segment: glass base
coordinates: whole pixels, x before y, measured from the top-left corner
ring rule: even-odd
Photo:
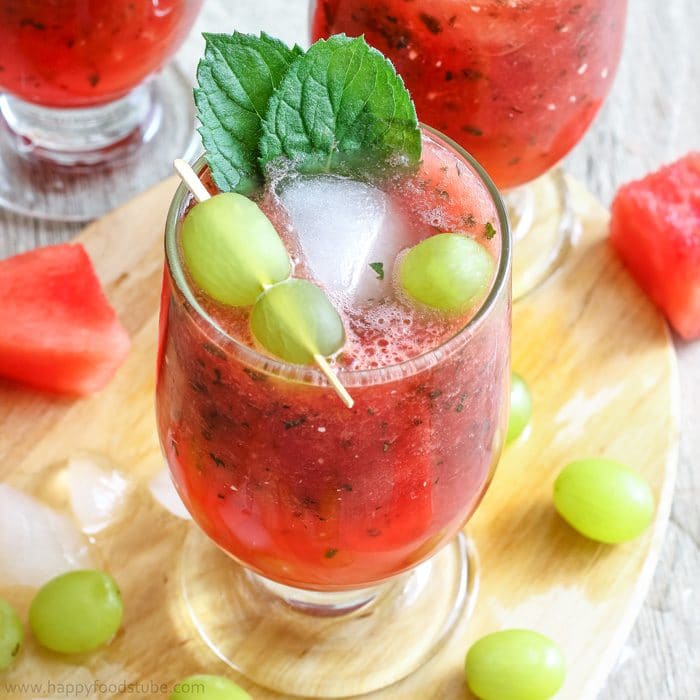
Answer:
[[[513,301],[518,300],[541,285],[561,266],[578,234],[578,226],[571,203],[569,190],[562,169],[556,168],[530,183],[504,192],[504,199],[507,206],[514,241],[513,270]]]
[[[172,161],[179,156],[190,160],[198,149],[195,128],[195,115],[189,82],[173,65],[123,98],[105,106],[72,110],[42,108],[6,95],[0,95],[0,206],[20,214],[45,220],[82,222],[99,217],[172,172]]]
[[[89,165],[106,161],[122,156],[150,140],[159,127],[162,117],[162,106],[155,98],[152,82],[139,86],[124,97],[107,104],[95,107],[70,109],[48,108],[23,101],[7,94],[0,95],[0,115],[9,129],[8,136],[19,154],[68,166]]]
[[[470,571],[467,539],[461,534],[429,560],[409,572],[375,587],[355,591],[326,593],[296,589],[269,581],[236,564],[194,526],[185,543],[181,563],[181,583],[186,604],[197,630],[214,653],[227,664],[257,684],[288,696],[335,698],[359,695],[394,684],[423,665],[441,649],[460,622],[465,621],[476,591],[476,572]]]

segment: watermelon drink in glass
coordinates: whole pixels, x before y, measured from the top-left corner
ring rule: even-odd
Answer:
[[[338,311],[345,329],[345,345],[330,363],[355,402],[349,410],[317,368],[285,362],[267,352],[251,332],[249,307],[230,307],[214,300],[194,283],[183,254],[183,224],[192,211],[193,199],[183,185],[174,196],[166,227],[166,265],[162,298],[157,390],[159,437],[178,491],[197,524],[184,546],[182,571],[184,596],[198,630],[218,656],[254,681],[283,693],[335,697],[367,692],[391,684],[424,663],[448,637],[465,611],[468,578],[465,539],[459,532],[486,492],[502,447],[508,406],[510,326],[510,242],[505,208],[494,185],[473,159],[453,142],[428,127],[421,128],[422,160],[414,174],[393,173],[379,184],[333,175],[301,175],[282,171],[252,195],[280,235],[293,260],[293,276],[319,284]],[[485,285],[472,305],[451,316],[428,311],[401,292],[409,254],[419,244],[448,231],[490,259]],[[304,643],[304,664],[314,663],[314,686],[299,670],[299,645]],[[216,191],[203,159],[194,165],[210,192]],[[404,641],[390,661],[375,651],[395,646],[398,637]],[[260,646],[269,650],[260,664]]]
[[[518,298],[541,282],[558,266],[569,246],[574,227],[562,172],[551,169],[580,141],[608,94],[620,58],[627,0],[434,0],[380,0],[312,0],[312,39],[340,32],[353,36],[361,35],[391,59],[411,92],[420,118],[456,140],[481,163],[505,194],[516,242],[514,265],[514,296]]]
[[[68,173],[90,170],[81,185],[97,191],[115,184],[99,178],[108,174],[105,163],[127,168],[129,160],[141,155],[152,160],[157,154],[147,148],[169,131],[167,138],[179,142],[172,144],[182,153],[191,137],[191,128],[175,130],[170,122],[175,121],[173,101],[183,93],[174,76],[167,76],[158,84],[151,80],[178,48],[193,25],[203,0],[49,0],[0,0],[0,118],[6,130],[0,151],[0,166],[13,174],[0,188],[0,202],[7,207],[36,216],[63,219],[91,219],[100,198],[85,198],[85,211],[62,212],[60,201],[45,202],[31,190],[40,188],[42,177],[69,182]],[[45,170],[31,183],[28,160]],[[169,163],[173,158],[166,154],[164,162]],[[23,157],[24,169],[17,165]]]

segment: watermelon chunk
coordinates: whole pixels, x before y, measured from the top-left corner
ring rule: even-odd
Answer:
[[[97,391],[106,385],[128,353],[130,346],[129,337],[106,298],[85,249],[80,245],[61,244],[37,249],[0,261],[0,376],[16,380],[44,390],[75,395],[83,395]]]
[[[700,337],[700,152],[692,152],[683,158],[638,181],[632,182],[620,188],[613,202],[610,230],[611,243],[640,286],[662,311],[679,334],[687,339]]]

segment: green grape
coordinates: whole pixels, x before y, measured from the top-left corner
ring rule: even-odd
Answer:
[[[647,482],[632,469],[616,461],[604,458],[591,458],[572,462],[563,469],[555,481],[553,498],[556,509],[565,521],[582,534],[591,539],[608,544],[615,544],[631,540],[640,535],[652,521],[655,507],[653,494]]]
[[[425,239],[409,250],[400,263],[399,278],[402,286],[409,297],[428,307],[449,313],[462,313],[472,306],[487,292],[494,271],[494,261],[488,251],[473,239],[465,235],[453,233],[441,233]]]
[[[291,261],[284,245],[269,219],[253,201],[237,193],[223,193],[195,205],[185,218],[182,226],[181,241],[185,264],[193,280],[206,294],[223,303],[234,306],[251,306],[263,291],[264,285],[272,284],[288,278],[291,268]]]
[[[74,653],[90,651],[104,644],[113,638],[120,626],[123,614],[123,605],[119,590],[113,578],[104,572],[93,570],[77,570],[60,575],[46,583],[37,593],[30,606],[29,622],[34,635],[42,645],[57,652]]]
[[[315,353],[327,357],[338,351],[345,343],[345,334],[341,318],[325,294],[319,287],[304,279],[288,279],[269,288],[258,298],[251,312],[250,325],[253,335],[270,352],[283,360],[297,364],[313,364]]]
[[[565,661],[561,650],[551,639],[534,631],[522,629],[510,629],[493,633],[481,638],[470,647],[465,660],[465,673],[468,685],[472,693],[483,700],[547,700],[556,694],[563,684],[565,676]]]
[[[0,673],[8,668],[18,655],[23,645],[24,635],[23,627],[19,618],[11,606],[4,599],[0,598]]]
[[[518,438],[523,432],[527,426],[531,418],[532,412],[532,398],[528,386],[522,377],[516,373],[512,373],[510,393],[510,408],[508,428],[506,439],[507,444]]]
[[[190,676],[178,682],[168,700],[251,700],[251,696],[232,681],[220,676],[200,674]]]

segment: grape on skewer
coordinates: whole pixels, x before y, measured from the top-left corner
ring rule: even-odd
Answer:
[[[208,198],[192,208],[183,222],[181,238],[184,261],[191,276],[208,295],[219,302],[233,306],[248,306],[253,304],[266,287],[288,278],[291,271],[291,263],[288,253],[272,224],[255,203],[242,195],[232,192],[227,192]]]
[[[189,213],[183,225],[182,240],[185,261],[194,280],[207,294],[220,301],[234,305],[253,305],[251,316],[251,332],[268,351],[286,361],[301,364],[316,363],[345,405],[351,409],[354,401],[329,365],[326,357],[338,351],[346,343],[342,320],[322,290],[309,281],[289,278],[291,264],[284,245],[264,213],[251,201],[235,193],[225,193],[212,197],[189,165],[179,158],[174,163],[175,169],[198,203]],[[230,217],[239,217],[238,223]]]

